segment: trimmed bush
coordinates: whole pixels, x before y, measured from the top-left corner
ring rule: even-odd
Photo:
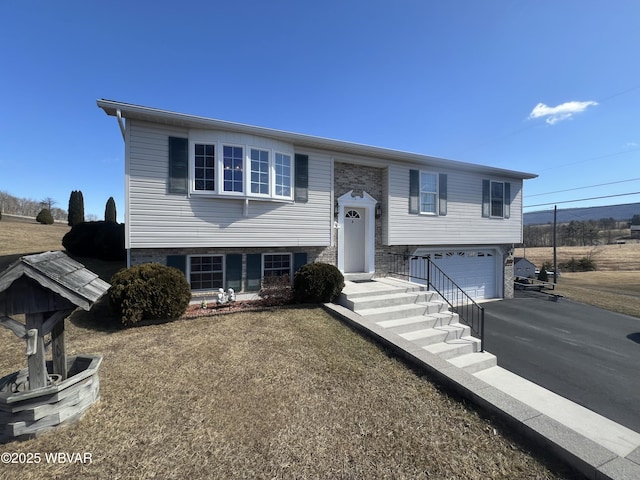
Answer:
[[[97,222],[87,222],[74,225],[70,231],[63,237],[62,244],[67,251],[72,255],[88,257],[111,261],[122,260],[126,259],[126,252],[124,246],[124,224],[120,224],[112,222],[99,221]]]
[[[109,303],[115,314],[119,316],[125,325],[132,326],[143,320],[171,320],[179,317],[187,310],[191,297],[190,287],[184,275],[180,270],[157,263],[148,263],[120,270],[112,277],[109,292]]]
[[[312,303],[329,302],[335,300],[339,295],[344,287],[344,277],[340,271],[336,266],[329,264],[320,262],[308,263],[302,267],[295,273],[293,289],[296,302],[301,303]]]
[[[54,223],[54,220],[52,215],[49,209],[44,208],[40,211],[36,217],[36,221],[42,224],[45,224],[50,225]]]
[[[113,197],[109,197],[105,207],[105,221],[110,222],[114,222],[114,224],[117,220],[117,216],[115,200],[114,201]]]

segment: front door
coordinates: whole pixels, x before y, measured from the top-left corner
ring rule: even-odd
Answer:
[[[344,217],[344,269],[345,273],[365,272],[365,209],[360,208],[346,207]]]

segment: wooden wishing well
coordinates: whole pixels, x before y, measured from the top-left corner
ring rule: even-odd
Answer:
[[[12,373],[0,379],[0,442],[33,436],[42,431],[77,418],[99,397],[99,382],[97,373],[102,357],[95,355],[79,355],[67,358],[64,334],[64,320],[78,307],[88,311],[107,291],[110,285],[61,251],[24,256],[0,274],[0,323],[26,342],[27,369]],[[46,360],[47,346],[51,346],[51,361]],[[10,317],[24,314],[25,323]]]

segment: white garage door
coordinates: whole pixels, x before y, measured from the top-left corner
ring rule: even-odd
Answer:
[[[495,298],[497,294],[496,281],[496,256],[493,250],[460,250],[456,251],[417,252],[418,258],[414,258],[411,262],[411,269],[412,281],[420,283],[427,282],[416,277],[426,278],[426,268],[427,260],[419,257],[429,256],[432,262],[437,266],[473,299]]]

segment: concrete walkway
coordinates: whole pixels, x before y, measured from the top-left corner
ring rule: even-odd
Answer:
[[[547,390],[498,366],[471,373],[432,353],[419,345],[340,305],[325,303],[325,308],[358,330],[395,351],[397,355],[411,362],[429,374],[438,382],[446,386],[513,428],[521,434],[541,445],[590,479],[635,480],[640,479],[640,433],[631,430]],[[360,284],[346,282],[344,292],[360,291],[367,288],[376,288],[375,284]]]

